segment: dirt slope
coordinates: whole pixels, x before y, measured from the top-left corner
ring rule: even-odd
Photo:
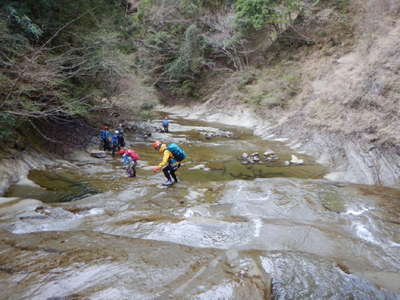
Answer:
[[[243,122],[244,115],[239,114],[240,110],[253,112],[256,116],[255,129],[262,135],[268,136],[272,134],[289,138],[290,143],[318,157],[321,162],[331,167],[329,178],[359,183],[390,185],[399,184],[400,168],[400,2],[395,0],[354,0],[349,2],[345,13],[331,7],[323,7],[296,29],[305,37],[314,42],[310,45],[278,42],[275,48],[275,57],[260,68],[247,73],[234,74],[222,84],[218,91],[212,94],[203,108],[207,115],[219,113],[229,115],[239,122]],[[236,111],[226,110],[236,104]]]

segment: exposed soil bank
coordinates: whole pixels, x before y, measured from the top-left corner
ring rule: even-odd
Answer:
[[[188,119],[198,119],[230,125],[239,125],[253,129],[255,134],[265,139],[276,139],[286,142],[289,146],[297,151],[303,151],[307,154],[315,157],[320,163],[330,168],[330,173],[325,176],[327,179],[355,183],[394,186],[399,185],[400,167],[400,153],[394,148],[385,149],[365,144],[355,136],[351,139],[335,133],[313,130],[287,123],[279,125],[273,125],[270,121],[260,118],[251,108],[243,106],[236,107],[235,111],[227,111],[225,104],[220,106],[209,102],[200,106],[190,107],[163,107],[162,110],[177,114]]]
[[[400,136],[398,130],[400,126],[400,39],[400,2],[391,0],[347,1],[342,11],[322,7],[314,14],[295,26],[295,31],[313,42],[297,44],[289,31],[286,39],[277,40],[264,56],[257,68],[250,66],[244,71],[227,74],[218,82],[207,82],[210,92],[204,104],[195,107],[166,109],[171,112],[178,112],[186,118],[193,118],[250,127],[263,138],[285,138],[291,147],[316,157],[318,161],[329,167],[331,172],[326,178],[349,182],[393,186],[400,185]]]

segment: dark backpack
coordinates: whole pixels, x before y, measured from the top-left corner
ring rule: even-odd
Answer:
[[[174,157],[175,160],[179,162],[186,158],[187,155],[186,154],[184,150],[176,144],[169,144],[166,149],[170,151]]]

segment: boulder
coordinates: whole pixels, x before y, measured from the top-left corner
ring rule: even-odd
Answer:
[[[279,160],[279,157],[275,154],[269,154],[268,156],[264,156],[264,160],[267,162],[271,162]]]
[[[302,165],[304,164],[304,160],[298,158],[297,156],[293,155],[291,157],[290,164],[297,165]]]
[[[271,161],[275,161],[279,160],[279,157],[278,156],[274,154],[274,155],[269,156],[269,160]]]
[[[259,153],[257,152],[255,152],[250,155],[253,157],[259,157]]]
[[[92,157],[99,158],[105,158],[107,156],[106,152],[102,151],[98,150],[100,151],[91,151],[90,154]]]
[[[275,155],[275,152],[270,149],[269,149],[265,151],[263,155],[266,157],[270,156]]]

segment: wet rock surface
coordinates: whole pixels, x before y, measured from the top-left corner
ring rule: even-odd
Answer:
[[[107,153],[104,151],[91,151],[90,154],[92,157],[99,158],[105,158],[107,157]]]
[[[164,187],[159,184],[164,181],[162,174],[152,174],[151,169],[162,157],[150,147],[148,141],[126,133],[127,141],[141,156],[136,179],[127,178],[117,158],[97,159],[84,152],[72,155],[71,165],[31,173],[29,178],[38,185],[25,190],[23,185],[13,186],[7,197],[0,198],[0,279],[1,299],[160,299],[328,299],[399,299],[400,242],[399,235],[400,193],[398,189],[331,182],[321,179],[326,171],[307,156],[295,153],[305,164],[283,166],[283,162],[291,160],[293,152],[282,144],[259,140],[242,128],[227,128],[234,133],[235,139],[223,138],[204,139],[200,132],[208,127],[216,128],[220,125],[178,120],[172,121],[170,134],[152,132],[152,138],[181,144],[189,156],[178,172],[179,183],[171,187]],[[53,193],[59,192],[72,182],[93,189],[99,193],[66,202],[54,202]],[[242,153],[250,157],[259,157],[260,163],[241,165]],[[270,156],[280,157],[275,163],[265,161]]]

